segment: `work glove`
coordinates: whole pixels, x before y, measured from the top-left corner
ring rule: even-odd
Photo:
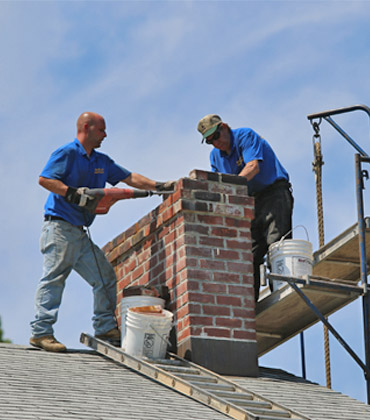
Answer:
[[[93,206],[98,199],[99,198],[92,195],[89,195],[89,188],[85,187],[76,188],[72,187],[68,187],[68,189],[65,197],[68,202],[74,204],[76,204],[81,207],[85,207],[89,209]]]
[[[155,186],[155,190],[159,192],[168,191],[174,191],[176,183],[176,181],[167,181],[165,182],[156,182]]]

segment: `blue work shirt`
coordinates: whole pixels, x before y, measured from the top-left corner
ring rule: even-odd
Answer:
[[[81,144],[77,139],[59,148],[53,152],[42,172],[40,176],[45,178],[59,180],[69,187],[73,187],[104,188],[107,182],[112,185],[115,185],[129,176],[131,172],[117,164],[107,155],[93,150],[89,157]],[[76,226],[90,226],[96,216],[90,213],[85,209],[75,204],[69,203],[63,196],[51,192],[48,197],[44,207],[46,215],[58,216]]]
[[[258,160],[259,166],[259,172],[254,178],[247,182],[249,194],[257,193],[281,178],[289,181],[289,175],[279,161],[271,147],[263,138],[250,128],[239,128],[237,129],[230,129],[230,142],[231,150],[229,155],[225,152],[215,148],[211,152],[210,157],[211,167],[213,172],[218,172],[238,175],[247,163],[254,160]]]

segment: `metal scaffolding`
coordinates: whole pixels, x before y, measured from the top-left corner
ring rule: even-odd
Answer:
[[[317,135],[318,131],[318,127],[322,119],[326,121],[336,129],[348,142],[357,152],[355,155],[355,166],[356,188],[358,230],[361,278],[361,285],[363,289],[362,299],[363,305],[363,314],[365,353],[366,365],[354,354],[346,347],[346,343],[341,342],[341,338],[337,337],[327,320],[321,319],[333,334],[341,343],[362,368],[364,372],[367,385],[367,400],[370,405],[370,377],[369,373],[370,367],[370,296],[368,288],[368,284],[366,242],[366,226],[364,212],[363,189],[364,191],[364,178],[369,179],[368,171],[361,168],[364,163],[370,163],[370,157],[332,118],[332,116],[357,111],[365,111],[370,119],[370,108],[364,105],[353,106],[325,111],[308,115],[307,117],[310,121]],[[296,284],[292,286],[296,289]],[[295,290],[299,293],[301,291]]]

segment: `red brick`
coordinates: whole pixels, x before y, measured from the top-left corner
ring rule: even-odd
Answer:
[[[216,272],[214,273],[213,274],[213,280],[217,282],[226,283],[233,283],[240,284],[241,280],[240,275],[236,274],[232,274],[227,272],[221,273]]]
[[[208,189],[208,183],[188,178],[184,178],[179,181],[178,186],[179,190],[181,188],[193,190],[195,189],[199,190],[203,190],[207,191]]]
[[[225,228],[221,227],[214,227],[210,229],[210,234],[215,236],[230,237],[236,237],[237,235],[237,231],[234,229]]]
[[[209,315],[230,316],[230,312],[231,312],[229,307],[222,306],[218,305],[203,305],[202,308],[202,310],[205,315]]]
[[[226,284],[214,283],[203,283],[203,287],[202,288],[204,292],[213,293],[226,293],[227,289],[227,288]]]
[[[226,327],[233,328],[241,328],[242,326],[242,322],[240,319],[234,318],[229,318],[217,317],[216,320],[216,326]]]
[[[189,178],[193,179],[209,181],[215,181],[219,182],[220,176],[218,173],[215,173],[201,170],[195,169],[196,170],[192,170],[189,174]]]
[[[223,217],[219,216],[215,216],[209,215],[199,214],[197,217],[198,221],[201,223],[203,223],[209,225],[223,225]]]
[[[252,264],[248,263],[233,262],[229,262],[228,261],[227,266],[228,271],[239,273],[253,273],[253,268]]]
[[[251,221],[249,220],[237,218],[225,217],[225,225],[228,227],[234,227],[240,229],[246,229],[249,231],[251,225]]]
[[[224,239],[222,238],[218,238],[207,236],[200,236],[198,239],[199,245],[206,245],[214,247],[222,248],[224,245]]]
[[[174,230],[173,232],[172,232],[168,234],[164,237],[164,241],[165,245],[167,245],[175,241],[176,237],[176,234]]]
[[[143,275],[144,271],[143,267],[141,266],[139,267],[135,270],[132,273],[132,279],[135,280],[142,275]]]
[[[253,220],[255,216],[254,214],[254,210],[250,208],[244,208],[243,215],[246,219]]]
[[[205,326],[204,331],[208,336],[213,337],[218,337],[231,338],[231,333],[230,329],[220,328],[216,328],[206,327]]]
[[[193,336],[198,336],[202,335],[203,331],[203,327],[196,326],[196,327],[191,326],[190,329],[192,337]]]
[[[233,329],[232,338],[239,339],[243,339],[256,341],[256,332],[254,331],[235,330],[234,330]]]
[[[209,191],[213,192],[217,192],[228,195],[230,194],[234,194],[235,193],[234,189],[235,190],[231,185],[229,185],[222,183],[210,183],[209,186]]]
[[[188,300],[188,301],[193,302],[203,303],[207,303],[214,304],[215,302],[215,296],[211,294],[199,293],[193,292],[189,292],[184,296],[185,298],[187,294]]]
[[[177,333],[177,339],[179,343],[185,339],[189,337],[190,337],[190,333],[191,331],[189,327],[188,327],[184,329],[180,329]]]
[[[203,257],[210,258],[212,255],[212,251],[211,249],[206,247],[202,247],[188,246],[186,249],[186,255],[193,256]]]
[[[131,272],[137,267],[137,263],[136,260],[133,260],[131,261],[127,264],[125,266],[125,274],[127,274]]]
[[[195,279],[209,281],[211,280],[211,274],[210,272],[205,270],[187,269],[188,278],[191,279]]]
[[[230,295],[246,295],[250,294],[252,290],[253,290],[251,285],[228,285],[227,289]]]
[[[243,326],[244,330],[255,330],[256,328],[256,324],[255,319],[251,320],[244,320]]]
[[[217,261],[210,259],[201,259],[199,262],[200,268],[204,269],[215,270],[225,270],[225,263],[222,261]]]
[[[231,249],[250,250],[251,245],[250,244],[248,241],[228,240],[227,238],[226,243],[226,248]]]
[[[188,233],[192,232],[193,233],[198,233],[204,235],[208,235],[209,233],[209,229],[211,229],[207,226],[195,224],[186,224],[185,227],[185,232]]]
[[[241,318],[249,318],[254,319],[255,317],[255,311],[254,306],[253,304],[253,308],[233,308],[232,310],[233,316]]]
[[[237,251],[228,250],[222,249],[216,249],[214,252],[214,257],[218,259],[233,260],[239,260],[240,258],[240,253]]]
[[[216,296],[216,300],[217,304],[225,305],[238,306],[242,306],[242,302],[241,298],[237,297],[223,296]]]
[[[140,277],[139,282],[140,285],[144,285],[149,284],[150,280],[150,273],[148,272],[146,272]]]
[[[189,305],[185,305],[177,310],[176,315],[177,320],[179,320],[185,316],[189,314]]]
[[[234,204],[239,205],[248,206],[251,204],[251,200],[250,197],[246,196],[236,195],[228,195],[228,200],[229,204]]]
[[[193,326],[212,326],[213,324],[213,317],[209,316],[194,316],[192,315],[188,317],[189,323],[190,324]]]
[[[223,204],[217,204],[216,206],[215,204],[213,211],[215,214],[219,214],[237,217],[239,217],[239,218],[244,216],[244,208],[241,206],[237,206],[239,207]]]

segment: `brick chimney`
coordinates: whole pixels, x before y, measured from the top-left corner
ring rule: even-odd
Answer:
[[[176,192],[167,197],[159,206],[109,243],[103,249],[114,268],[118,279],[118,305],[122,296],[122,290],[129,286],[147,285],[159,288],[164,285],[168,287],[170,294],[170,309],[173,313],[176,327],[178,354],[220,374],[247,376],[256,376],[258,372],[253,273],[250,226],[254,210],[254,201],[247,193],[246,181],[243,177],[193,170],[188,177],[178,181]]]

